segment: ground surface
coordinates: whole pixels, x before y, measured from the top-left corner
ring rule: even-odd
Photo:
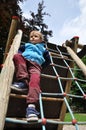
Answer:
[[[67,126],[69,125],[64,125],[63,130],[76,130],[75,126],[71,125]],[[86,130],[86,125],[79,125],[79,130]]]

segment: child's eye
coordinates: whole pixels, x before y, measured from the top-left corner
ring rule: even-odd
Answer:
[[[35,37],[38,37],[36,34]]]
[[[34,37],[37,38],[40,36],[36,35],[33,35],[29,37],[32,38]]]

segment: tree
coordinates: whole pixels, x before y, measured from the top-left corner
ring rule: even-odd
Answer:
[[[44,4],[44,1],[42,1],[42,2],[38,4],[38,11],[36,15],[35,13],[30,11],[32,18],[33,19],[28,19],[22,16],[23,13],[22,10],[19,5],[19,2],[23,2],[26,0],[0,0],[0,64],[2,64],[3,58],[4,53],[7,40],[8,35],[11,22],[12,18],[12,16],[19,16],[20,20],[20,22],[18,26],[18,28],[23,30],[23,38],[22,40],[26,41],[25,42],[29,39],[27,38],[30,32],[30,31],[34,29],[39,30],[43,33],[46,40],[47,42],[48,40],[48,36],[52,36],[52,31],[50,30],[51,31],[47,31],[48,27],[44,22],[43,23],[44,17],[45,15],[49,15],[48,13],[44,12],[43,13],[43,9],[46,7],[42,4]]]
[[[52,36],[52,31],[50,30],[48,30],[48,24],[47,26],[44,22],[44,16],[46,15],[50,16],[48,13],[44,12],[43,11],[44,7],[45,9],[44,2],[45,1],[39,2],[38,7],[37,14],[33,13],[35,12],[30,11],[30,13],[32,18],[28,19],[25,18],[24,20],[25,24],[24,22],[25,26],[25,31],[23,31],[27,33],[27,35],[29,35],[28,32],[30,33],[31,30],[38,30],[43,33],[41,34],[44,34],[44,37],[45,41],[48,41],[48,36]]]
[[[11,22],[12,16],[16,15],[20,17],[22,17],[22,13],[21,9],[18,4],[19,2],[23,2],[25,0],[0,0],[0,64],[2,64],[4,52],[7,40],[8,35]]]

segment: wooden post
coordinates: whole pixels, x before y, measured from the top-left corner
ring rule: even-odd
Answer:
[[[71,48],[66,46],[66,48],[68,52],[72,58],[76,63],[82,71],[85,76],[86,76],[86,66],[82,61],[75,53]]]
[[[3,60],[3,64],[5,60],[8,52],[13,41],[13,39],[16,34],[17,25],[19,20],[20,19],[16,16],[14,16],[13,15],[12,20],[9,33],[8,36],[7,42],[6,45],[5,52]]]
[[[70,54],[71,58],[75,61],[79,68],[81,69],[86,78],[86,66],[82,61],[76,54],[77,53],[77,47],[79,47],[79,48],[83,48],[83,45],[80,44],[79,45],[77,44],[78,43],[78,39],[80,38],[78,36],[74,37],[72,40],[73,41],[75,40],[75,44],[73,42],[70,43],[69,41],[67,44],[65,42],[63,45],[66,48],[67,51]],[[73,48],[71,49],[70,47],[70,45],[72,45],[72,43],[73,43]],[[72,49],[73,49],[73,50]]]
[[[65,103],[64,101],[61,108],[60,118],[62,122],[63,121],[64,121],[65,116],[67,108],[66,104]],[[71,43],[70,43],[67,45],[71,44],[71,45],[72,49],[76,52],[77,51],[78,41],[79,37],[74,37],[71,41]],[[70,80],[69,79],[66,83],[65,88],[65,93],[69,93],[70,91],[72,81]],[[72,68],[74,67],[74,62],[70,62],[69,66]],[[58,130],[62,130],[63,126],[64,125],[58,125]],[[70,71],[68,71],[67,76],[69,78],[71,78],[71,74]],[[73,40],[74,41],[72,41],[72,40]],[[68,97],[67,96],[67,98],[68,98]]]
[[[0,130],[3,130],[6,116],[7,110],[9,99],[10,92],[11,88],[10,87],[13,79],[14,69],[14,65],[12,59],[13,59],[13,55],[16,54],[20,45],[21,40],[22,36],[22,31],[20,30],[18,30],[18,35],[17,33],[14,39],[11,47],[7,57],[4,63],[4,65],[1,72],[0,77]]]

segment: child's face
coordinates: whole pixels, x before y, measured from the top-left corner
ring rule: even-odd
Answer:
[[[30,42],[36,44],[34,43],[38,43],[42,42],[42,40],[39,34],[37,33],[31,33],[30,36]]]

